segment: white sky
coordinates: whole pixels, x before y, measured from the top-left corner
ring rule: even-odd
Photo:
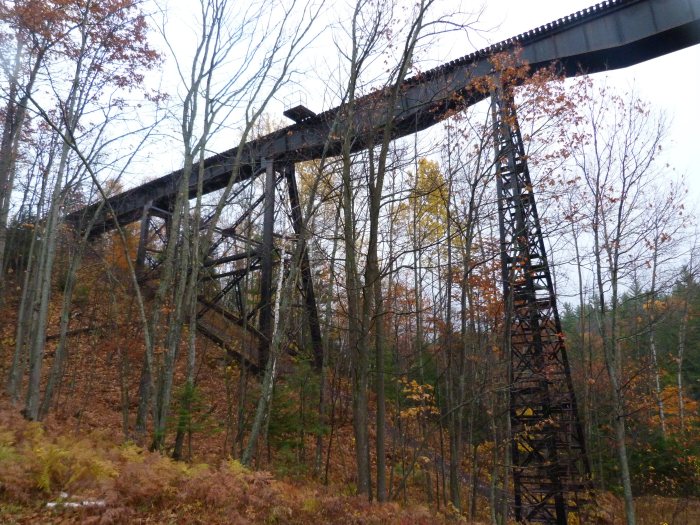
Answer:
[[[700,122],[700,44],[690,48],[624,69],[608,73],[595,75],[595,77],[607,77],[608,82],[623,88],[633,88],[640,97],[651,102],[654,106],[663,110],[670,121],[669,135],[665,145],[666,161],[680,174],[684,174],[690,189],[690,206],[700,215],[700,167],[693,155],[700,147],[700,134],[697,130]],[[485,20],[503,21],[493,35],[494,42],[515,35],[594,4],[591,0],[488,0]]]
[[[696,217],[700,216],[700,167],[693,155],[700,147],[697,127],[700,120],[700,44],[696,46],[624,69],[593,75],[623,90],[634,90],[638,96],[664,112],[669,121],[669,133],[664,145],[664,159],[676,173],[669,173],[670,177],[683,175],[689,188],[688,205]],[[488,37],[496,41],[510,37],[594,4],[592,0],[487,0],[487,9],[484,19],[501,25]],[[572,271],[565,266],[558,271],[558,293],[560,300],[566,301],[576,294]],[[663,179],[658,181],[659,188],[666,183]],[[566,262],[562,258],[562,253],[558,253],[559,262]]]
[[[665,112],[671,124],[669,136],[665,146],[667,161],[678,173],[684,174],[691,191],[691,208],[700,213],[700,169],[691,154],[699,147],[696,126],[700,119],[700,45],[629,68],[595,76],[607,78],[607,82],[623,89],[633,89],[637,94]],[[460,7],[464,11],[476,10],[482,3],[485,7],[479,26],[486,31],[476,34],[472,32],[468,42],[465,35],[451,34],[442,36],[438,46],[431,49],[423,68],[435,67],[445,60],[457,58],[479,48],[515,35],[594,4],[594,0],[442,0],[445,12]],[[309,73],[301,78],[299,86],[289,87],[278,95],[278,102],[270,106],[269,111],[274,117],[282,119],[283,101],[287,99],[299,100],[314,111],[319,112],[336,105],[324,92],[324,82],[328,82],[337,60],[337,53],[333,41],[332,32],[339,29],[337,24],[334,29],[325,31],[322,37],[315,39],[300,65]],[[187,27],[192,21],[192,12],[197,2],[191,6],[179,0],[169,0],[172,22],[177,20],[183,25],[178,36],[182,47],[187,45]],[[343,17],[354,0],[326,0],[327,14],[322,18],[343,26]],[[161,175],[180,167],[181,160],[174,154],[161,164]],[[214,152],[230,148],[232,136],[226,134],[212,144]],[[400,5],[410,5],[412,0],[397,0]],[[319,29],[325,21],[317,21]],[[176,83],[173,78],[170,88]]]
[[[700,164],[692,156],[696,148],[700,148],[700,134],[696,131],[700,118],[700,45],[624,69],[595,75],[622,90],[634,90],[638,96],[650,102],[665,113],[670,123],[668,139],[664,145],[666,161],[679,175],[684,175],[690,188],[690,206],[700,215]],[[446,35],[435,53],[445,60],[457,58],[472,51],[471,45],[480,48],[523,32],[595,4],[595,0],[482,0],[485,7],[479,27],[490,30],[472,36],[469,43],[457,35]],[[444,0],[446,10],[461,3],[462,10],[469,11],[482,4],[481,0]],[[307,93],[308,106],[315,111],[325,110],[319,97]],[[327,48],[320,53],[325,54],[336,52]],[[344,2],[329,1],[335,6]],[[432,68],[438,63],[425,65]],[[398,0],[407,3],[411,0]]]
[[[700,169],[692,154],[700,147],[696,127],[700,120],[700,45],[691,48],[625,69],[595,75],[623,90],[634,90],[638,96],[649,101],[664,112],[670,122],[669,136],[664,146],[666,161],[679,174],[683,174],[690,189],[689,208],[700,217]],[[592,0],[441,0],[444,11],[455,10],[460,3],[464,11],[475,10],[482,2],[486,5],[479,26],[487,32],[443,35],[439,42],[422,55],[421,69],[426,69],[536,27],[594,4]],[[286,87],[277,97],[277,101],[268,108],[268,114],[283,121],[282,113],[285,99],[302,102],[313,111],[318,112],[329,109],[337,104],[326,90],[335,80],[338,60],[333,33],[347,28],[345,14],[354,0],[326,0],[327,13],[317,25],[320,32],[326,24],[336,24],[314,40],[298,66],[306,71],[298,77],[299,85]],[[167,2],[171,9],[171,22],[175,22],[175,43],[178,53],[191,51],[188,37],[192,35],[192,16],[197,2],[184,2],[180,0],[159,0]],[[150,175],[159,176],[181,167],[182,159],[174,132],[173,149],[160,144],[160,151],[143,163],[158,167]],[[224,151],[236,143],[236,122],[226,123],[231,127],[219,135],[211,145],[212,152]],[[166,67],[161,77],[162,86],[174,93],[177,82]],[[400,5],[410,5],[412,0],[397,0]],[[658,180],[660,187],[666,182]],[[560,288],[563,297],[566,292]]]

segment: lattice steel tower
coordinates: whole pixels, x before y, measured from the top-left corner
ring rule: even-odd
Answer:
[[[510,409],[515,518],[520,522],[567,524],[567,513],[579,511],[581,493],[585,487],[589,471],[582,432],[549,268],[523,143],[518,124],[511,88],[499,86],[492,93],[492,112],[495,147],[503,287],[507,327],[510,343]]]

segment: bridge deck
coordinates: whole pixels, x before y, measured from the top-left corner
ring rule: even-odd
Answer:
[[[393,136],[397,138],[425,129],[442,120],[450,111],[476,103],[487,96],[470,85],[474,79],[492,73],[491,59],[495,54],[521,48],[521,58],[535,69],[559,63],[564,74],[571,76],[625,67],[700,43],[700,0],[611,0],[596,5],[501,42],[403,81],[399,109],[394,119]],[[261,159],[268,158],[283,162],[292,162],[315,159],[340,152],[340,143],[332,138],[332,129],[337,136],[347,124],[341,120],[340,106],[253,141],[211,157],[205,160],[204,192],[211,192],[226,187],[233,175],[239,182],[259,173]],[[92,228],[94,235],[114,228],[116,218],[121,225],[140,220],[143,207],[150,203],[161,209],[169,209],[183,171],[179,170],[112,197]],[[354,149],[358,151],[369,146],[385,124],[388,99],[381,91],[357,100]],[[79,226],[87,223],[87,218],[97,210],[96,204],[67,215],[67,220]],[[197,168],[190,179],[190,195],[195,196]]]

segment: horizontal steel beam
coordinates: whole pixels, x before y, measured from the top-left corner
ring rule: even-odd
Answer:
[[[259,252],[256,250],[252,250],[250,251],[244,252],[222,257],[218,259],[209,259],[205,260],[203,265],[206,267],[216,266],[237,261],[247,259],[254,258],[259,256]]]
[[[700,43],[700,0],[614,0],[601,3],[438,67],[403,81],[393,121],[393,137],[398,138],[427,128],[443,119],[452,111],[464,108],[485,98],[487,94],[473,87],[472,80],[493,73],[491,59],[495,54],[520,49],[522,60],[537,69],[559,62],[564,74],[571,76],[625,67]],[[236,183],[260,173],[260,159],[266,158],[286,162],[310,160],[339,153],[341,144],[338,138],[348,126],[340,106],[245,144],[240,152],[235,148],[204,160],[204,193],[225,188],[233,176]],[[93,234],[112,229],[116,219],[121,225],[137,221],[148,203],[165,210],[171,209],[183,171],[179,170],[110,198],[109,203],[115,215],[109,215],[108,206],[93,227]],[[371,145],[387,124],[389,98],[388,91],[378,91],[356,100],[354,150],[358,151]],[[67,215],[67,220],[78,226],[87,223],[87,217],[98,209],[95,204]],[[198,169],[196,165],[189,182],[190,195],[195,196]]]

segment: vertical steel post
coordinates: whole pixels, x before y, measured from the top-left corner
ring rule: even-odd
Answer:
[[[510,343],[510,410],[514,492],[514,513],[518,522],[567,524],[567,513],[579,511],[578,495],[585,489],[589,469],[570,371],[537,209],[512,93],[508,88],[499,85],[492,95],[492,111],[495,148],[503,290],[506,307],[506,327]]]
[[[146,252],[146,246],[148,239],[148,233],[150,218],[150,208],[152,203],[150,202],[144,206],[141,220],[140,229],[139,242],[136,256],[135,267],[137,275],[141,275],[143,272],[145,264]]]
[[[273,328],[272,324],[273,314],[272,294],[273,268],[273,254],[274,246],[273,242],[274,230],[275,202],[275,193],[276,177],[273,159],[264,159],[265,175],[263,223],[263,231],[260,257],[261,263],[260,294],[260,309],[258,321],[259,332],[265,337],[260,346],[259,356],[261,369],[265,367],[269,354]]]
[[[289,163],[284,168],[284,174],[287,181],[292,217],[292,222],[298,241],[301,245],[301,255],[300,266],[302,285],[309,325],[315,367],[320,370],[323,359],[323,347],[317,306],[311,273],[310,261],[306,244],[306,234],[303,230],[303,216],[297,186],[294,163]]]

